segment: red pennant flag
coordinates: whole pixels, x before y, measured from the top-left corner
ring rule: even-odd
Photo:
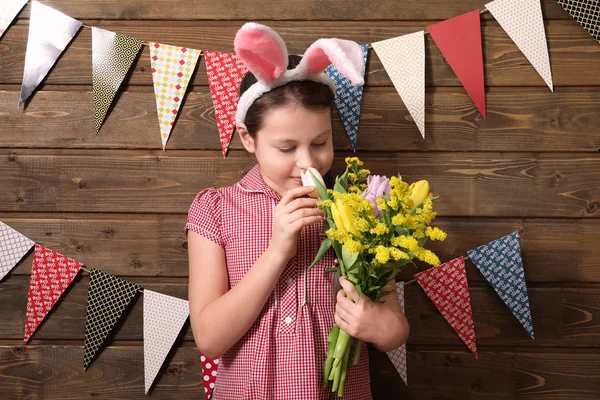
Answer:
[[[235,54],[227,53],[204,51],[204,59],[206,64],[208,80],[218,128],[223,156],[226,156],[232,137],[235,126],[235,117],[239,95],[239,90],[240,84],[247,70],[245,66]]]
[[[209,400],[212,398],[212,393],[214,389],[216,381],[219,359],[213,360],[206,357],[201,353],[201,359],[205,392],[206,399]]]
[[[478,358],[475,333],[467,281],[464,260],[462,256],[437,267],[428,269],[413,276],[414,277],[437,308],[474,355]]]
[[[441,22],[427,27],[429,32],[437,45],[470,96],[485,120],[486,114],[481,34],[480,19],[480,13],[478,9],[471,12]]]
[[[47,314],[56,303],[63,293],[73,280],[83,265],[76,261],[44,247],[36,243],[30,281],[25,328],[24,343],[27,343],[30,338]]]

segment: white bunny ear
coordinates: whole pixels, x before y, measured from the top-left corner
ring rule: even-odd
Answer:
[[[288,61],[288,52],[285,43],[278,33],[264,25],[250,22],[243,25],[236,35],[234,42],[234,48],[237,55],[249,70],[259,79],[266,82],[271,82],[277,79],[287,71]]]
[[[297,68],[305,69],[308,74],[315,74],[321,72],[331,63],[344,75],[351,80],[353,84],[357,86],[364,83],[363,68],[364,64],[363,59],[363,54],[361,46],[353,41],[333,38],[331,39],[320,39],[315,42],[306,50],[300,63]]]

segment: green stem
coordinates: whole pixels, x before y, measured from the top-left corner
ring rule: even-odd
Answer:
[[[341,374],[341,365],[334,367],[334,376],[332,388],[332,392],[336,392],[338,388],[340,380]]]
[[[341,367],[341,374],[340,383],[338,389],[338,397],[343,397],[344,392],[344,388],[348,372],[349,365],[350,349],[351,345],[350,347],[349,345],[344,356]]]
[[[353,365],[357,365],[360,359],[361,347],[361,341],[357,339],[356,339],[354,343],[355,347],[354,346]]]
[[[328,336],[328,350],[323,377],[322,385],[324,390],[327,386],[329,381],[329,377],[334,360],[333,357],[335,350],[340,329],[335,323],[331,329]]]
[[[342,329],[341,328],[338,336],[337,343],[334,355],[334,365],[339,364],[344,355],[350,339],[351,337],[347,332]]]

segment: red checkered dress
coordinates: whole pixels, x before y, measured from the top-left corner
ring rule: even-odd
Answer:
[[[258,318],[246,334],[221,357],[212,400],[329,400],[329,392],[320,388],[327,347],[327,335],[334,321],[334,306],[329,274],[323,274],[324,269],[334,266],[334,252],[328,252],[315,267],[307,271],[319,248],[324,235],[322,223],[303,228],[299,240],[297,254],[290,260]],[[230,287],[235,286],[266,249],[271,239],[273,210],[282,197],[265,184],[261,176],[258,164],[235,185],[216,189],[212,188],[201,190],[190,207],[186,227],[224,247]],[[345,387],[344,400],[371,400],[368,356],[366,346],[363,342],[359,364],[350,368]]]

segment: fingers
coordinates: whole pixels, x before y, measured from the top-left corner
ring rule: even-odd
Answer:
[[[310,186],[306,187],[302,186],[303,187],[299,187],[288,190],[282,198],[280,202],[281,206],[285,206],[295,199],[309,194],[315,190],[315,188]]]
[[[348,298],[350,298],[354,303],[358,302],[360,296],[356,290],[353,284],[342,276],[339,278],[340,284],[345,292]]]
[[[296,198],[289,203],[285,206],[285,210],[290,214],[299,209],[305,208],[318,209],[317,204],[318,200],[310,198]]]
[[[336,309],[341,309],[345,311],[347,313],[352,314],[353,309],[356,305],[357,304],[350,299],[351,298],[346,297],[344,290],[342,289],[343,290],[339,290],[336,296]]]

